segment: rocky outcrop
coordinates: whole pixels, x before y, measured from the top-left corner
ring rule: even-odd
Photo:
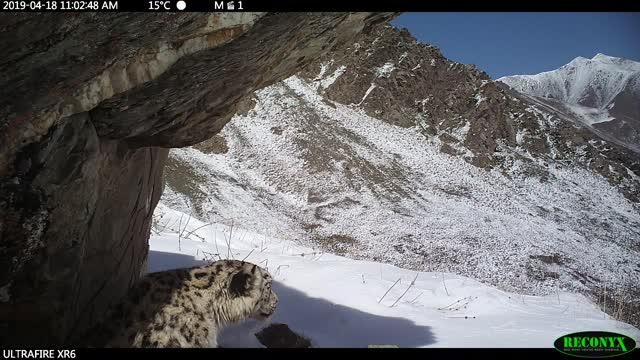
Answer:
[[[284,324],[272,324],[254,335],[266,348],[312,348],[310,340],[296,333],[290,329],[288,325]]]
[[[110,303],[121,297],[144,269],[151,216],[162,190],[161,176],[168,148],[195,144],[216,134],[236,111],[236,106],[250,93],[299,71],[305,64],[351,38],[371,24],[390,19],[393,14],[270,14],[248,13],[204,14],[99,14],[77,13],[61,15],[3,15],[0,24],[0,41],[5,52],[0,77],[0,307],[0,343],[13,346],[54,345],[69,343],[100,316]]]

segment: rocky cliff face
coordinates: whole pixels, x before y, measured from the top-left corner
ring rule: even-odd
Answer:
[[[151,216],[162,190],[161,178],[168,147],[191,145],[215,135],[224,125],[247,95],[299,71],[307,63],[358,34],[369,25],[390,19],[391,14],[270,14],[248,13],[203,14],[81,14],[55,15],[1,15],[0,42],[5,52],[0,77],[0,304],[0,343],[20,346],[68,343],[99,317],[110,303],[121,296],[144,269]]]
[[[546,170],[535,160],[573,162],[589,168],[604,176],[634,202],[640,201],[640,184],[634,174],[640,173],[640,156],[626,146],[604,141],[610,139],[577,124],[574,119],[532,99],[506,90],[500,82],[494,82],[484,73],[473,66],[456,63],[444,58],[438,49],[418,42],[406,31],[400,31],[388,26],[361,35],[354,44],[328,54],[306,69],[302,76],[317,83],[318,87],[327,98],[345,104],[357,104],[370,115],[394,124],[404,126],[419,126],[427,136],[438,138],[441,151],[458,156],[479,167],[510,169],[515,162],[522,163],[528,173],[546,178]],[[625,66],[635,70],[637,63],[626,61]]]

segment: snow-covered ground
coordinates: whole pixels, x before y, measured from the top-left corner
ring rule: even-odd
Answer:
[[[415,272],[376,262],[354,260],[322,252],[240,228],[232,223],[206,224],[161,204],[155,210],[148,263],[148,272],[192,266],[220,258],[244,259],[267,268],[276,280],[274,287],[281,301],[271,322],[287,324],[293,331],[310,338],[314,347],[365,347],[371,344],[407,347],[551,347],[556,337],[576,331],[601,330],[619,332],[640,340],[640,330],[610,318],[581,295],[559,292],[544,297],[519,295],[502,291],[469,278],[449,273]],[[264,323],[248,322],[228,328],[220,337],[219,345],[229,347],[262,347],[253,335]]]

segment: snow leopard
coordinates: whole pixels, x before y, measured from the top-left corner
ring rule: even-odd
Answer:
[[[251,318],[259,320],[268,320],[276,310],[278,299],[272,288],[272,277],[266,270],[252,263],[236,260],[220,260],[207,265],[185,269],[177,269],[147,274],[130,290],[125,299],[109,309],[103,321],[89,331],[82,342],[83,346],[98,347],[217,347],[217,336],[224,326]]]

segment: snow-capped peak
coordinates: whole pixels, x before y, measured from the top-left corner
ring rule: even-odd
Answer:
[[[603,60],[608,61],[613,59],[620,60],[620,58],[610,56],[600,53],[598,53],[591,59],[595,61],[597,60],[601,61]]]
[[[598,53],[592,58],[577,57],[567,64],[555,70],[544,72],[534,75],[518,75],[503,77],[496,80],[506,84],[518,91],[529,95],[557,100],[571,104],[585,106],[600,109],[604,109],[611,105],[613,99],[629,85],[637,87],[639,82],[629,81],[640,74],[640,66],[639,62]]]
[[[636,71],[640,71],[640,62],[638,62],[622,58],[610,56],[601,53],[597,53],[591,60],[594,61],[601,62],[600,63],[613,65],[619,68],[619,70]]]

